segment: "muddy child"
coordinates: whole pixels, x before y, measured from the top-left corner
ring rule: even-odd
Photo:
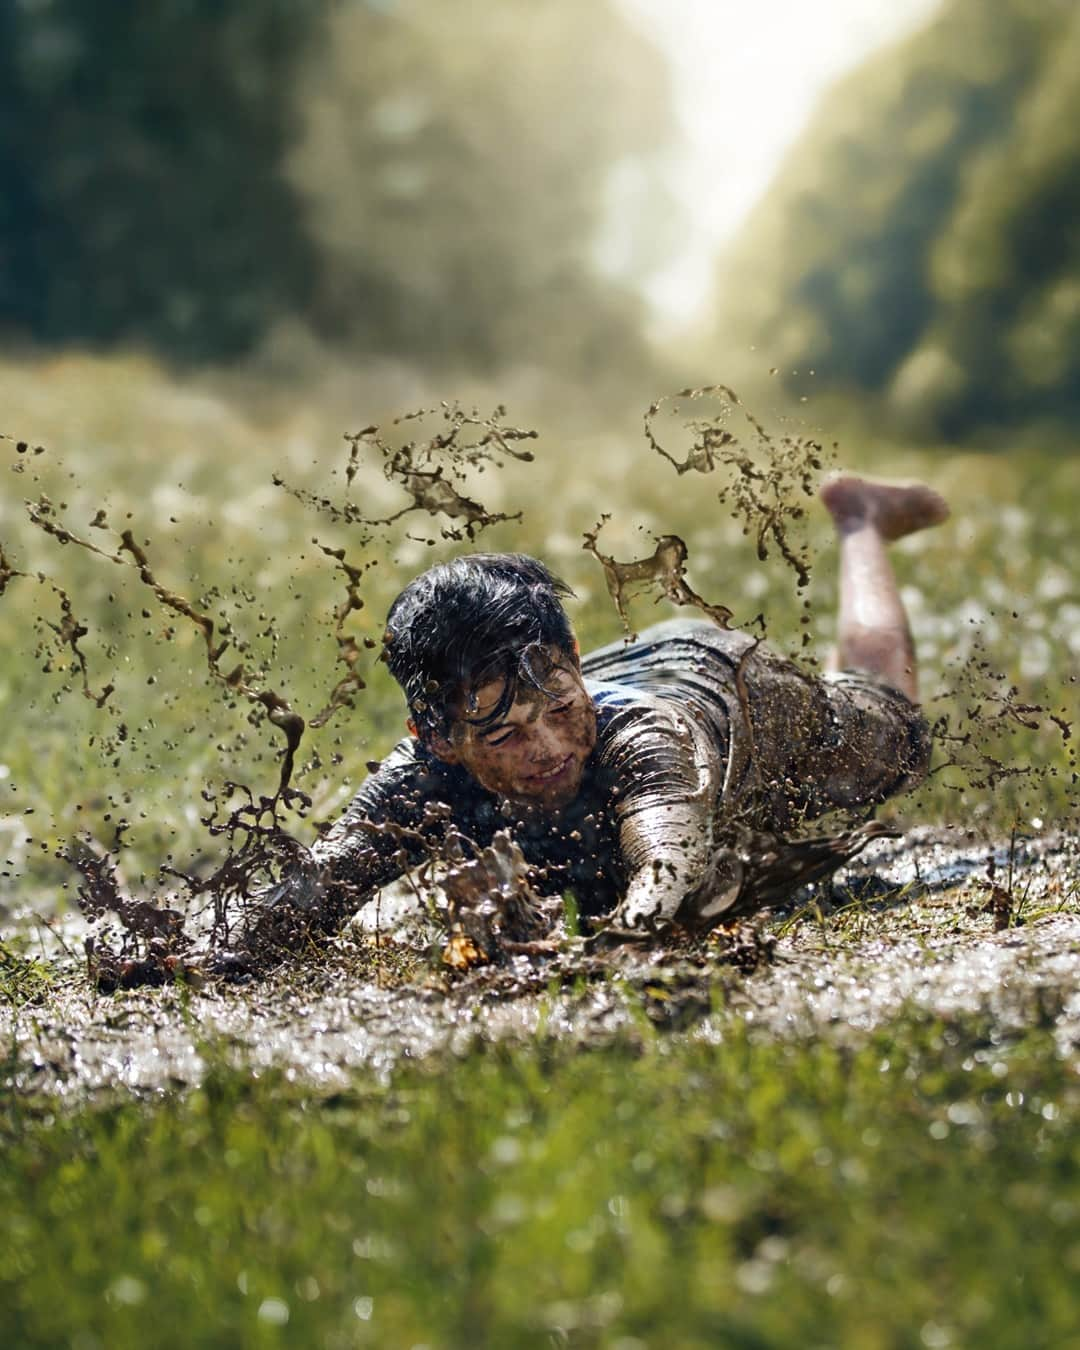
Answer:
[[[886,550],[892,541],[945,520],[948,507],[930,488],[839,476],[821,490],[836,530],[841,560],[838,639],[829,675],[812,676],[747,634],[703,622],[671,621],[582,658],[562,601],[570,592],[540,561],[519,554],[477,554],[436,565],[411,582],[392,605],[387,622],[385,657],[408,702],[410,732],[367,779],[344,814],[312,848],[309,862],[268,893],[239,944],[238,957],[336,930],[380,887],[444,848],[449,830],[458,849],[480,851],[504,831],[521,847],[532,888],[541,896],[572,892],[585,920],[607,919],[622,929],[659,930],[676,923],[711,923],[752,908],[777,889],[776,875],[763,885],[744,842],[770,831],[776,839],[833,810],[864,820],[878,803],[919,783],[927,772],[931,738],[919,708],[916,661],[911,634]],[[781,866],[780,888],[834,868],[866,841],[856,831],[802,872]]]

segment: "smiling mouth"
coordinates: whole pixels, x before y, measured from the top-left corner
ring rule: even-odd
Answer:
[[[573,758],[573,754],[569,754],[561,763],[555,766],[552,770],[542,773],[528,776],[527,781],[531,784],[542,784],[550,782],[559,777],[569,766]]]

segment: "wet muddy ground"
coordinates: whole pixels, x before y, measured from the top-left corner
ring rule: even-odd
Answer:
[[[555,956],[518,954],[503,966],[452,971],[440,956],[445,937],[425,921],[398,920],[390,897],[326,950],[256,984],[95,991],[82,956],[87,923],[76,915],[55,924],[0,909],[5,928],[42,940],[43,967],[31,969],[0,945],[0,1026],[8,1084],[76,1099],[106,1089],[147,1092],[196,1083],[216,1060],[278,1069],[316,1083],[337,1084],[359,1065],[384,1071],[400,1059],[454,1051],[473,1041],[554,1036],[587,1045],[608,1036],[721,1035],[734,1017],[761,1027],[763,1035],[860,1036],[910,1004],[944,1016],[983,1007],[1003,1029],[1049,1018],[1072,1047],[1080,1006],[1075,990],[1080,933],[1077,843],[1059,835],[996,849],[942,829],[876,843],[830,887],[799,895],[800,904],[713,938],[664,946],[587,947],[569,940]],[[67,671],[57,706],[91,718],[98,763],[64,734],[47,792],[12,799],[6,874],[20,878],[46,833],[63,842],[97,826],[96,875],[119,854],[134,802],[122,783],[136,743],[161,719],[161,751],[139,748],[165,793],[187,791],[161,770],[196,731],[189,679],[170,701],[123,684],[116,657],[150,686],[172,669],[163,657],[178,632],[193,639],[190,658],[244,729],[205,755],[210,774],[248,754],[248,737],[262,745],[242,773],[259,787],[207,779],[197,808],[184,804],[185,836],[164,846],[182,856],[205,833],[231,841],[219,882],[259,880],[259,847],[279,810],[320,794],[343,760],[334,724],[375,669],[378,631],[367,619],[384,608],[376,560],[412,567],[442,542],[463,543],[521,513],[489,509],[471,495],[483,470],[532,464],[534,432],[508,424],[501,406],[489,418],[446,404],[347,436],[348,458],[325,481],[273,474],[279,520],[303,507],[303,523],[290,524],[292,545],[306,549],[314,518],[319,587],[303,594],[305,613],[328,614],[337,682],[327,695],[325,662],[286,661],[279,649],[298,617],[262,585],[195,584],[204,554],[192,553],[174,591],[153,570],[180,539],[141,511],[67,506],[47,473],[54,452],[14,440],[15,469],[32,482],[21,565],[0,556],[0,583],[37,616],[43,672]],[[933,663],[947,644],[960,674],[934,677],[961,706],[943,711],[936,732],[948,775],[1007,799],[997,817],[1074,819],[1075,751],[1059,688],[1051,643],[1033,626],[1017,637],[1021,615],[992,567],[976,605],[967,572],[959,598],[932,569],[937,609],[917,615]],[[809,545],[803,526],[828,455],[814,439],[771,435],[728,388],[714,385],[658,401],[645,414],[647,449],[682,476],[717,475],[707,494],[710,541],[718,512],[753,543],[758,564],[778,559],[787,581],[742,595],[743,610],[796,604],[804,647],[810,642]],[[597,540],[604,518],[581,536],[604,576],[594,609],[612,604],[629,630],[628,596],[663,598],[726,622],[730,610],[708,585],[708,602],[689,586],[687,544],[657,517],[640,540],[616,510],[602,548]],[[1040,592],[1064,632],[1072,564],[1049,573],[1041,552],[1053,532],[994,510],[987,526],[996,560],[1000,529],[1013,520],[1012,553],[1039,560]],[[1023,651],[1023,676],[1051,675],[1054,707],[1021,699],[1003,658]],[[535,539],[566,537],[570,554],[581,555],[560,498],[558,519],[535,519]],[[283,538],[279,556],[289,587],[316,582]],[[74,572],[67,590],[33,565],[30,544]],[[129,923],[158,924],[162,913],[139,900],[112,909]],[[169,796],[140,803],[139,820],[179,815]],[[38,764],[0,765],[10,790]],[[103,568],[117,594],[98,595],[89,581]],[[719,560],[694,544],[695,577]],[[349,527],[347,545],[320,542],[330,527]],[[216,887],[200,875],[190,898],[202,902]],[[1003,640],[1000,669],[978,643]],[[369,509],[373,481],[394,500]],[[159,852],[144,842],[132,876]],[[300,681],[295,708],[277,691]],[[222,574],[214,552],[205,557],[207,577]],[[79,866],[70,845],[60,842],[57,856]],[[167,866],[168,885],[191,881]],[[74,763],[87,782],[64,779]]]
[[[112,1090],[148,1094],[195,1085],[216,1062],[273,1070],[327,1089],[344,1084],[358,1067],[385,1074],[400,1060],[460,1052],[475,1042],[554,1037],[587,1046],[615,1037],[722,1037],[734,1018],[755,1025],[763,1037],[824,1037],[853,1042],[912,1009],[947,1020],[983,1012],[1001,1040],[1031,1025],[1052,1026],[1063,1054],[1080,1058],[1080,839],[1058,833],[990,848],[947,830],[925,830],[875,844],[827,888],[803,891],[796,905],[736,931],[692,943],[595,951],[569,939],[558,956],[515,956],[508,965],[454,973],[441,962],[438,932],[392,895],[330,948],[259,983],[96,993],[76,956],[59,959],[56,979],[32,1000],[0,1009],[5,1088],[49,1093],[73,1101]],[[74,953],[80,937],[73,919],[63,938]]]

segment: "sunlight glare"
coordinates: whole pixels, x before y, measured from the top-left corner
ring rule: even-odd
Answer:
[[[671,191],[687,213],[686,232],[669,263],[651,277],[646,289],[661,322],[677,327],[692,321],[709,302],[717,247],[734,233],[766,188],[827,87],[877,48],[912,31],[930,17],[941,0],[754,0],[619,0],[625,10],[661,48],[671,61],[676,109],[687,141],[669,170]]]

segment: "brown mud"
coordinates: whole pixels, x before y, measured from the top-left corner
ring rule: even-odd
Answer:
[[[58,852],[79,873],[79,912],[48,930],[25,914],[20,928],[39,931],[57,976],[44,982],[41,1000],[3,1009],[13,1084],[68,1093],[118,1084],[144,1088],[197,1080],[208,1055],[226,1052],[253,1064],[286,1064],[313,1080],[463,1044],[474,1036],[534,1036],[544,1031],[580,1039],[641,1033],[642,1021],[721,1035],[724,1016],[741,1015],[775,1032],[875,1025],[910,999],[944,1011],[950,998],[990,1001],[1008,1021],[1045,977],[1062,992],[1080,945],[1075,848],[1055,837],[1008,852],[973,855],[946,832],[875,841],[866,857],[808,895],[796,888],[811,874],[793,866],[788,889],[808,908],[699,936],[642,943],[567,938],[561,911],[520,888],[517,862],[495,853],[476,874],[464,858],[444,858],[443,898],[426,920],[386,930],[377,922],[302,955],[262,983],[226,988],[200,972],[194,949],[226,947],[264,891],[306,858],[296,836],[312,798],[291,783],[303,737],[363,699],[360,656],[376,644],[352,633],[349,620],[365,607],[364,582],[397,522],[427,524],[422,544],[475,543],[482,530],[522,515],[487,509],[476,497],[476,476],[513,460],[529,463],[534,432],[510,425],[501,406],[488,416],[446,405],[347,436],[343,492],[323,495],[274,475],[274,483],[317,516],[351,530],[349,548],[313,541],[343,582],[332,620],[338,678],[319,706],[295,708],[279,689],[272,657],[275,616],[268,616],[271,657],[255,661],[231,622],[214,617],[210,605],[164,583],[137,521],[114,529],[103,506],[89,523],[107,539],[101,545],[80,533],[43,491],[26,502],[26,518],[52,545],[131,572],[170,622],[191,625],[201,638],[207,677],[276,747],[273,779],[260,787],[228,780],[204,787],[201,823],[216,862],[208,871],[162,865],[160,898],[124,881],[124,826],[89,831]],[[801,528],[828,458],[817,441],[796,436],[772,437],[730,389],[718,384],[656,401],[645,414],[645,441],[677,474],[716,474],[717,498],[753,540],[761,560],[778,553],[802,592],[813,562]],[[1066,743],[1072,726],[1062,710],[1031,703],[976,648],[946,691],[961,712],[937,720],[938,772],[981,790],[1046,772],[999,748],[1000,732],[1053,727]],[[91,670],[81,643],[89,631],[76,594],[0,551],[0,594],[36,583],[42,596],[40,661],[70,664],[80,694],[113,719],[114,677]],[[726,626],[732,610],[690,588],[688,546],[677,535],[658,535],[653,555],[623,563],[599,550],[604,519],[584,536],[627,633],[629,595],[644,589]],[[404,502],[380,515],[369,506],[364,475],[375,469]],[[991,990],[1010,954],[1025,965],[1024,989]],[[14,440],[17,473],[33,462],[29,444]],[[93,985],[161,985],[106,996]],[[1072,1028],[1080,1012],[1062,993],[1062,1014]],[[837,1012],[840,989],[852,1002],[852,1016]],[[53,931],[70,953],[58,958]]]
[[[800,589],[810,583],[810,556],[805,543],[798,541],[792,530],[805,518],[807,503],[814,498],[818,478],[826,463],[826,454],[819,441],[797,435],[773,436],[730,387],[718,384],[683,390],[655,401],[644,414],[645,439],[655,452],[672,464],[678,474],[722,472],[718,498],[741,523],[744,534],[754,537],[758,559],[766,562],[772,546],[793,571]],[[675,432],[690,443],[681,461],[658,439],[664,433],[657,424],[665,414],[669,423],[682,422]],[[687,416],[684,411],[686,404],[695,405]]]
[[[653,554],[646,558],[622,563],[598,550],[599,532],[611,517],[604,513],[594,529],[585,533],[583,548],[594,556],[603,569],[606,584],[628,639],[632,641],[636,635],[632,630],[627,606],[631,594],[640,588],[657,587],[660,596],[677,606],[689,606],[697,609],[725,629],[734,613],[727,606],[710,604],[691,588],[685,577],[689,549],[677,534],[658,537]]]
[[[122,826],[106,844],[89,832],[57,852],[82,877],[76,893],[81,911],[94,923],[107,915],[118,921],[118,929],[86,938],[91,977],[109,988],[121,983],[162,983],[184,967],[193,944],[183,912],[212,905],[212,926],[202,937],[213,947],[229,943],[231,922],[242,917],[244,906],[306,853],[286,827],[291,816],[302,820],[312,799],[292,784],[297,752],[308,727],[321,728],[343,709],[352,709],[366,685],[357,668],[362,651],[378,645],[369,637],[360,641],[348,631],[348,619],[366,605],[360,589],[365,571],[375,566],[389,526],[417,512],[438,520],[443,541],[473,541],[488,526],[522,516],[491,511],[464,493],[468,477],[513,460],[529,463],[535,456],[522,444],[536,438],[536,432],[507,424],[502,406],[488,416],[445,404],[400,416],[385,433],[374,425],[346,437],[345,495],[338,501],[292,486],[275,473],[273,483],[324,517],[353,527],[357,548],[376,554],[356,564],[343,549],[312,541],[343,575],[345,595],[332,614],[337,663],[345,668],[323,707],[304,716],[271,684],[271,669],[252,665],[231,622],[216,620],[209,608],[161,582],[150,557],[150,540],[137,541],[135,525],[113,530],[106,507],[98,507],[89,526],[119,539],[118,545],[98,544],[78,532],[65,517],[66,502],[57,505],[43,492],[25,502],[26,519],[61,549],[74,548],[104,563],[131,568],[164,612],[193,626],[202,639],[207,672],[233,707],[237,697],[252,706],[255,723],[262,719],[285,738],[277,754],[277,782],[270,794],[228,779],[219,788],[207,783],[202,795],[211,808],[201,821],[209,836],[226,840],[226,857],[209,877],[200,878],[166,865],[161,873],[185,892],[167,908],[126,894],[117,865],[124,843]],[[116,688],[112,679],[96,693],[80,642],[90,631],[76,616],[70,595],[47,575],[19,570],[0,547],[0,596],[16,581],[36,581],[55,595],[61,612],[56,622],[40,611],[36,621],[47,635],[34,654],[45,674],[63,666],[65,650],[80,675],[82,693],[102,709]],[[374,461],[385,480],[407,498],[405,505],[383,517],[369,516],[351,496],[365,462]],[[434,419],[439,429],[426,435],[409,433]],[[29,444],[4,436],[25,457]],[[275,616],[270,616],[266,633],[274,637]],[[24,459],[10,467],[24,473]]]
[[[551,953],[516,952],[500,965],[475,966],[464,975],[439,959],[443,928],[421,914],[407,888],[386,896],[316,959],[286,967],[266,982],[243,986],[209,984],[198,990],[174,984],[103,995],[89,987],[77,958],[60,958],[51,984],[0,1010],[0,1035],[8,1052],[3,1086],[20,1093],[43,1092],[74,1101],[113,1091],[147,1093],[196,1084],[216,1063],[284,1071],[288,1077],[326,1088],[342,1087],[357,1068],[387,1074],[399,1060],[463,1053],[480,1040],[531,1043],[550,1036],[589,1048],[614,1039],[646,1041],[660,1031],[678,1036],[722,1038],[735,1018],[765,1037],[824,1037],[853,1045],[906,1010],[949,1022],[971,1012],[985,1014],[995,1046],[1033,1025],[1052,1028],[1063,1054],[1080,1059],[1080,844],[1063,837],[1016,841],[989,852],[946,831],[916,830],[904,841],[883,840],[828,886],[801,893],[792,907],[704,940],[592,950],[579,939],[562,936]],[[50,962],[60,935],[74,952],[83,921],[73,916],[51,940]]]

